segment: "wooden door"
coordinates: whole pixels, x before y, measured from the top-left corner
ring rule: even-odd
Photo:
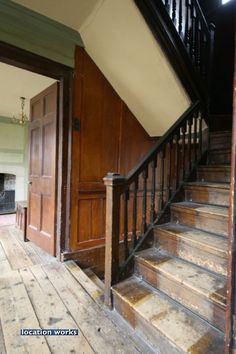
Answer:
[[[52,255],[55,255],[55,243],[56,199],[56,177],[57,135],[57,124],[58,106],[57,83],[54,84],[39,94],[30,101],[30,112],[29,135],[30,139],[29,166],[29,181],[28,204],[28,215],[27,238]]]

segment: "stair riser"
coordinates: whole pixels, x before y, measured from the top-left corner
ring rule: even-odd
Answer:
[[[154,240],[155,244],[155,247],[160,248],[175,256],[179,257],[185,260],[214,272],[222,275],[226,275],[226,257],[214,254],[212,254],[212,249],[207,249],[205,245],[201,247],[201,245],[196,246],[185,241],[186,240],[179,239],[174,236],[167,233],[164,230],[158,229],[155,232],[155,236]]]
[[[211,134],[210,137],[210,149],[213,150],[213,149],[215,150],[230,149],[231,147],[231,134],[221,134],[223,135],[217,134]]]
[[[171,222],[178,223],[182,224],[209,232],[213,232],[224,236],[228,236],[228,217],[217,215],[210,214],[199,211],[194,210],[190,212],[185,209],[181,208],[175,208],[171,207]]]
[[[157,353],[159,352],[163,354],[185,354],[182,350],[177,348],[164,336],[157,330],[147,321],[140,316],[131,305],[127,302],[115,292],[113,290],[113,301],[114,307],[119,314],[139,333],[148,341],[146,342],[152,343],[152,347],[153,346],[157,348]]]
[[[197,180],[201,181],[218,182],[222,182],[229,183],[230,181],[230,171],[228,170],[223,170],[213,171],[209,169],[205,168],[207,169],[201,169],[197,170]]]
[[[223,331],[224,331],[225,327],[225,310],[219,305],[211,301],[210,299],[203,295],[194,291],[178,281],[178,280],[168,278],[166,274],[162,274],[160,271],[151,269],[145,265],[140,262],[136,261],[136,271],[143,279],[156,288],[160,290],[189,309],[207,320],[216,327]]]
[[[231,154],[230,150],[228,151],[210,151],[209,156],[209,163],[212,164],[230,164],[231,160]]]
[[[218,188],[208,188],[210,187],[202,188],[197,188],[185,186],[185,201],[210,204],[222,206],[229,206],[229,190],[226,190]]]

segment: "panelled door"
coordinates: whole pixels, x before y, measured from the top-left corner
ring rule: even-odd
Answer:
[[[58,82],[54,84],[30,100],[30,112],[29,135],[30,142],[29,161],[29,181],[28,204],[28,215],[27,238],[36,244],[41,248],[52,255],[55,255],[55,233],[56,211],[56,169],[57,165],[56,161],[57,153],[57,127],[58,105]]]

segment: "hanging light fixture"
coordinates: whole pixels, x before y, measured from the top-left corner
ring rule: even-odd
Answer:
[[[21,111],[18,116],[18,117],[13,116],[12,120],[14,121],[12,122],[23,126],[24,125],[29,121],[29,119],[26,114],[25,111],[25,102],[26,98],[24,97],[20,97],[21,105]]]

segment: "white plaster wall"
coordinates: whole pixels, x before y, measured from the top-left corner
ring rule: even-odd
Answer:
[[[139,121],[151,137],[163,135],[166,131],[190,105],[190,100],[160,46],[154,38],[133,0],[100,0],[96,8],[79,30],[85,45],[86,50]]]
[[[0,173],[7,173],[16,175],[16,179],[15,200],[18,201],[27,199],[28,189],[28,183],[27,185],[28,177],[28,126],[22,127],[15,124],[0,122]]]

